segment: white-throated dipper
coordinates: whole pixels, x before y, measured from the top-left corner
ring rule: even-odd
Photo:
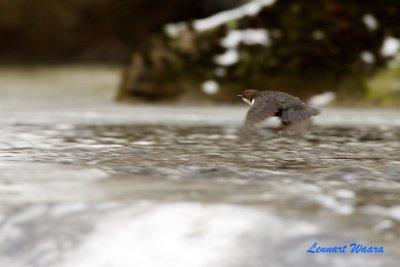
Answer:
[[[320,114],[320,110],[311,107],[307,107],[299,98],[283,92],[275,91],[259,91],[251,89],[248,89],[238,96],[242,98],[244,102],[245,102],[251,106],[247,114],[244,125],[240,129],[240,135],[247,134],[254,130],[259,123],[270,117],[277,117],[281,119],[283,133],[288,134],[298,134],[309,128],[311,125],[311,117]]]

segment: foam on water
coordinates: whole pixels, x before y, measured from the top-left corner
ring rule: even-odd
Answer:
[[[318,226],[306,223],[299,223],[284,232],[284,230],[288,223],[271,214],[251,209],[227,205],[207,205],[192,203],[181,203],[179,204],[166,204],[155,207],[150,207],[147,211],[140,214],[130,213],[115,214],[104,219],[97,225],[96,229],[83,243],[76,251],[71,252],[66,261],[59,267],[112,266],[140,266],[144,267],[171,266],[177,267],[198,266],[226,266],[235,261],[243,262],[242,240],[255,234],[262,229],[268,229],[268,238],[275,241],[281,238],[296,238],[318,233]]]

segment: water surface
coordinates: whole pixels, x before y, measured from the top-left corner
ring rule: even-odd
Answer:
[[[310,132],[298,139],[281,136],[276,121],[268,122],[251,138],[239,139],[236,133],[246,111],[246,106],[179,107],[163,106],[131,106],[114,104],[107,92],[86,102],[68,95],[62,102],[53,101],[55,96],[59,98],[69,93],[63,90],[44,94],[29,103],[31,92],[23,97],[5,89],[9,96],[0,102],[0,266],[25,266],[217,266],[356,266],[398,266],[400,239],[400,112],[395,110],[325,109]],[[384,246],[385,252],[379,255],[339,254],[312,255],[305,252],[315,242],[322,246],[336,246],[358,242],[367,245]],[[12,76],[8,81],[9,86],[14,86]],[[87,92],[84,98],[93,98]]]

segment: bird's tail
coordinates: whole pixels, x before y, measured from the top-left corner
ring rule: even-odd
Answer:
[[[298,110],[294,109],[292,109],[284,110],[281,118],[284,123],[295,123],[300,122],[306,119],[320,114],[320,110],[310,107],[306,107],[308,108]]]
[[[308,116],[309,117],[318,115],[322,112],[320,110],[312,107],[307,107],[306,110],[305,110]]]

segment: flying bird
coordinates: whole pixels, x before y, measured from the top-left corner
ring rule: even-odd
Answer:
[[[284,134],[290,135],[294,135],[302,133],[310,127],[312,122],[310,117],[319,115],[321,111],[315,108],[308,107],[298,98],[287,93],[276,91],[260,91],[249,89],[237,96],[242,98],[244,102],[245,102],[251,106],[247,114],[244,124],[240,129],[239,134],[245,135],[255,130],[257,125],[269,117],[278,117],[281,121],[282,130]]]

